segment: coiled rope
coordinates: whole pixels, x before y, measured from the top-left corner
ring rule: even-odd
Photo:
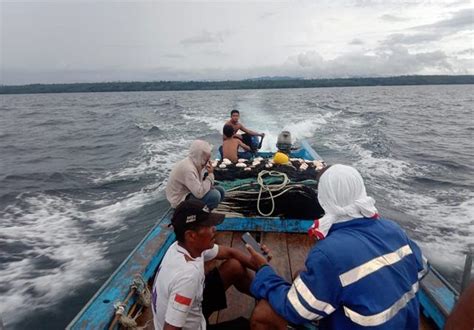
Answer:
[[[281,172],[275,171],[270,171],[264,170],[258,173],[257,182],[260,187],[258,196],[257,201],[257,210],[261,216],[265,217],[269,216],[273,213],[275,209],[275,205],[274,196],[272,195],[272,191],[278,191],[284,188],[288,184],[290,183],[290,179],[288,178],[287,174]],[[260,208],[261,195],[263,191],[269,192],[269,197],[271,201],[272,206],[270,212],[266,213],[262,212]],[[273,184],[265,185],[263,176],[268,175],[274,177],[282,177],[283,179],[282,183],[278,184]]]

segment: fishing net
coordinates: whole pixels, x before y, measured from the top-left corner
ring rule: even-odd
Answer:
[[[214,171],[215,179],[219,181],[232,181],[237,179],[256,178],[262,170],[269,170],[276,171],[287,174],[292,181],[300,181],[310,179],[315,180],[321,168],[316,167],[317,161],[293,160],[288,164],[283,165],[279,164],[275,164],[269,159],[262,159],[257,165],[257,161],[248,160],[235,164],[229,164],[225,165],[225,168],[219,168],[223,164],[222,160],[214,162],[215,167]],[[238,167],[243,163],[246,167]]]
[[[317,176],[321,169],[313,161],[293,160],[287,165],[277,165],[272,163],[270,159],[262,159],[259,163],[252,161],[240,162],[245,165],[228,164],[223,168],[219,168],[223,161],[216,162],[214,172],[216,180],[226,191],[226,197],[215,211],[225,213],[229,216],[242,217],[253,217],[257,216],[276,217],[291,219],[311,219],[320,218],[324,213],[317,199]]]

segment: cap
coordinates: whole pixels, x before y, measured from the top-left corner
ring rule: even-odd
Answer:
[[[175,211],[171,220],[171,224],[174,228],[175,233],[179,232],[183,233],[187,230],[197,225],[202,226],[214,226],[219,224],[223,222],[225,215],[218,213],[212,213],[209,209],[206,204],[201,201],[197,200],[185,200],[178,205]]]

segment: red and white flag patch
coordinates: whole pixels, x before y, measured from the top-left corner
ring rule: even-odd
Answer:
[[[173,306],[174,308],[179,310],[185,312],[190,308],[192,301],[192,299],[179,294],[176,294],[174,300]]]

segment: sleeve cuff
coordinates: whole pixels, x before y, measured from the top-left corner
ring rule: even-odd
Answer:
[[[269,267],[271,266],[267,263],[266,263],[262,265],[256,270],[256,274],[258,272],[265,267]]]

